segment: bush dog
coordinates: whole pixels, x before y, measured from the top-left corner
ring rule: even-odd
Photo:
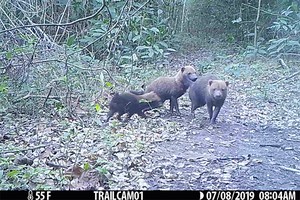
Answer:
[[[229,83],[228,81],[219,80],[216,76],[208,74],[200,77],[192,85],[189,90],[189,97],[191,101],[191,111],[192,117],[196,117],[194,112],[198,107],[202,107],[206,104],[209,115],[210,123],[214,124],[222,106],[223,106],[225,100],[227,96],[227,90]]]
[[[170,100],[170,111],[172,114],[175,107],[176,113],[176,114],[180,114],[179,109],[178,102],[178,98],[182,96],[193,82],[197,80],[196,70],[191,66],[183,66],[174,77],[159,77],[152,82],[148,85],[146,87],[146,92],[149,92],[154,91],[161,99],[161,103],[163,103],[167,100]]]

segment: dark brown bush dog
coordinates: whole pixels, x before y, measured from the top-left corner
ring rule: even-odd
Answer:
[[[113,97],[109,104],[109,113],[108,111],[106,122],[116,113],[118,113],[117,119],[121,121],[121,116],[127,113],[128,115],[126,120],[130,119],[131,115],[137,114],[142,117],[146,118],[144,111],[152,109],[152,107],[159,107],[161,103],[160,102],[160,97],[158,96],[153,92],[147,93],[140,95],[134,94],[130,92],[126,93],[121,93],[123,94],[116,93]],[[139,100],[145,100],[150,102],[139,102]]]

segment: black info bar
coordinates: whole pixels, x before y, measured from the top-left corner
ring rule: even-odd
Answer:
[[[221,190],[211,191],[207,190],[203,191],[156,191],[122,190],[117,191],[107,190],[102,191],[0,191],[0,200],[300,200],[300,191],[284,190],[272,190],[267,191],[257,190],[242,191],[234,190],[227,191]]]

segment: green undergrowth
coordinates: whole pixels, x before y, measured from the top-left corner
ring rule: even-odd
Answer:
[[[224,74],[230,79],[236,91],[236,99],[239,99],[245,103],[244,105],[249,109],[253,108],[253,112],[258,112],[257,115],[261,114],[262,118],[258,121],[265,125],[274,125],[282,127],[280,128],[295,127],[300,125],[299,117],[300,109],[299,93],[300,87],[300,77],[298,76],[288,78],[297,71],[297,67],[292,67],[286,68],[282,67],[274,60],[259,60],[254,62],[244,62],[227,65],[224,69]]]

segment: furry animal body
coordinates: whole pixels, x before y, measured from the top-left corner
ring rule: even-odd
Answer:
[[[191,66],[185,66],[180,69],[175,76],[171,77],[159,77],[146,86],[146,92],[150,92],[153,91],[161,98],[162,103],[166,101],[166,100],[170,100],[170,111],[172,114],[175,107],[175,109],[177,114],[180,114],[179,109],[178,102],[178,98],[182,96],[193,82],[197,80],[196,70]]]
[[[142,118],[146,118],[146,115],[143,113],[147,110],[149,110],[153,107],[158,107],[160,103],[160,99],[154,92],[146,93],[141,95],[130,93],[132,92],[129,92],[125,93],[121,93],[123,94],[116,93],[113,97],[109,104],[109,111],[107,115],[106,122],[116,113],[118,113],[117,119],[121,121],[121,116],[127,113],[128,114],[127,121],[132,115],[137,114]],[[141,100],[146,100],[150,102],[138,102]]]
[[[229,83],[228,81],[219,80],[216,76],[209,74],[199,77],[192,85],[189,90],[189,97],[192,103],[191,106],[191,113],[193,117],[195,117],[195,113],[194,112],[198,107],[202,107],[206,104],[209,115],[210,123],[214,124],[222,106],[223,106],[225,100],[227,96],[227,91]]]

